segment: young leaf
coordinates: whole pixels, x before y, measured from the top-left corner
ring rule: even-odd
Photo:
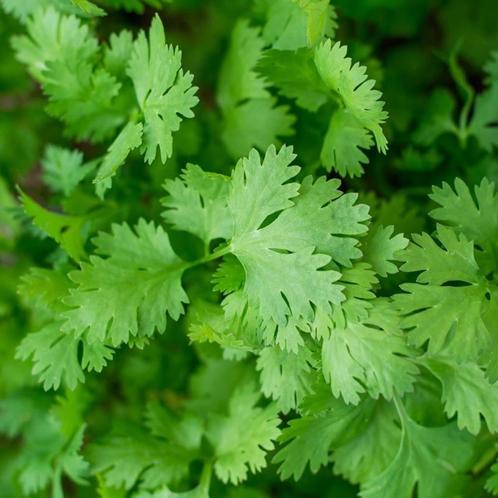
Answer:
[[[133,46],[133,51],[128,66],[127,73],[133,82],[138,103],[143,114],[144,124],[144,144],[145,160],[150,164],[155,160],[158,147],[162,164],[172,155],[172,134],[179,129],[182,118],[190,118],[194,116],[192,109],[198,102],[196,95],[197,87],[192,86],[193,76],[188,72],[184,73],[181,67],[181,53],[179,49],[165,43],[164,27],[160,19],[156,14],[152,22],[148,39],[142,30]]]
[[[265,454],[274,448],[274,442],[280,433],[278,427],[280,423],[275,405],[270,405],[264,408],[255,406],[261,395],[251,386],[238,388],[231,397],[226,415],[214,414],[209,417],[206,436],[213,446],[215,457],[214,470],[218,478],[222,481],[236,484],[246,479],[248,471],[256,472],[266,466]]]
[[[70,278],[78,285],[63,302],[72,309],[64,313],[63,331],[86,331],[89,342],[109,342],[116,346],[129,341],[131,336],[139,335],[143,337],[151,336],[157,328],[160,333],[165,330],[167,313],[175,320],[183,313],[183,304],[189,301],[182,287],[181,279],[185,264],[174,252],[170,244],[168,236],[162,228],[141,219],[133,230],[126,224],[114,225],[112,234],[101,234],[93,240],[100,256],[92,256],[89,263],[82,263],[80,270],[71,273]]]

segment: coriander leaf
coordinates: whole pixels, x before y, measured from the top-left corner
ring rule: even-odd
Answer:
[[[159,490],[151,493],[147,492],[140,492],[135,498],[209,498],[209,482],[206,482],[206,484],[202,483],[197,486],[189,491],[181,492],[177,493],[172,491],[166,487]]]
[[[224,120],[224,128],[222,135],[225,145],[232,157],[239,157],[247,153],[251,147],[256,147],[260,150],[264,150],[271,144],[280,145],[281,141],[278,137],[292,135],[295,118],[289,113],[289,106],[276,106],[276,101],[270,98],[249,100],[225,111]]]
[[[61,303],[61,299],[69,290],[70,282],[66,275],[57,271],[35,267],[31,267],[27,274],[22,275],[17,289],[18,293],[27,304],[38,311],[45,309],[57,314],[64,308]]]
[[[476,97],[474,113],[470,122],[468,130],[469,134],[475,135],[479,143],[483,149],[490,152],[493,148],[498,146],[498,128],[496,124],[498,120],[498,82],[491,84],[491,87]]]
[[[277,152],[274,146],[270,146],[262,161],[257,150],[252,150],[247,157],[239,160],[232,174],[231,188],[228,201],[229,208],[233,214],[234,220],[234,237],[238,236],[257,229],[270,215],[292,206],[292,198],[298,195],[299,183],[286,183],[298,174],[299,167],[291,164],[296,157],[291,148],[284,146]]]
[[[437,234],[441,247],[425,234],[413,237],[416,244],[410,246],[401,258],[405,262],[401,270],[421,272],[415,284],[404,284],[400,287],[407,293],[395,295],[395,302],[403,317],[402,326],[408,330],[409,340],[417,347],[428,342],[428,351],[434,354],[445,351],[459,361],[484,361],[485,352],[490,351],[495,343],[495,330],[488,328],[483,318],[495,301],[487,298],[489,286],[487,281],[481,273],[475,259],[473,245],[463,234],[459,236],[450,229],[439,225]],[[466,303],[465,307],[460,306],[462,302]]]
[[[84,381],[83,369],[100,372],[113,355],[113,350],[103,344],[97,343],[90,343],[81,339],[80,335],[74,332],[62,332],[63,321],[55,320],[40,330],[29,334],[22,340],[17,349],[16,358],[26,360],[31,356],[34,364],[32,371],[33,375],[37,376],[42,383],[45,390],[58,389],[61,384],[72,390],[80,383]],[[81,366],[79,359],[79,352],[80,342],[82,346]]]
[[[316,69],[313,59],[313,52],[308,49],[300,49],[296,51],[266,50],[263,54],[256,67],[258,72],[277,87],[282,95],[296,100],[296,104],[305,109],[313,112],[319,109],[327,100],[327,89],[321,79]]]
[[[88,0],[71,0],[72,3],[86,14],[90,16],[102,16],[106,15],[105,11]]]
[[[264,43],[260,36],[260,30],[250,26],[247,20],[239,20],[234,27],[231,37],[230,46],[223,62],[219,78],[217,96],[218,103],[222,109],[234,108],[239,103],[244,100],[269,98],[270,94],[266,88],[267,84],[258,75],[255,70],[256,65],[262,54]]]
[[[375,228],[371,228],[366,238],[362,244],[363,260],[371,265],[379,276],[386,277],[390,274],[398,273],[398,268],[394,262],[400,260],[400,252],[405,249],[409,242],[402,234],[397,234],[393,236],[394,226],[389,226],[385,227],[379,224]]]
[[[364,173],[363,165],[368,163],[368,157],[363,153],[373,145],[372,139],[366,128],[364,128],[354,115],[350,114],[346,109],[339,109],[333,113],[321,150],[321,159],[325,167],[329,170],[333,169],[343,176],[348,175],[352,177],[360,176]]]
[[[62,15],[52,7],[37,10],[27,24],[29,36],[19,36],[14,38],[13,43],[18,59],[27,65],[34,78],[39,81],[50,100],[47,108],[49,113],[61,119],[66,123],[68,132],[80,139],[90,139],[96,141],[101,141],[113,135],[114,131],[123,121],[124,117],[120,109],[112,104],[120,89],[120,83],[103,68],[96,67],[99,50],[96,38],[89,33],[87,26],[82,24],[76,17]]]
[[[279,408],[283,413],[287,413],[298,406],[304,397],[312,391],[312,367],[313,361],[311,353],[306,347],[300,348],[297,353],[291,353],[284,351],[277,347],[266,347],[259,354],[257,361],[257,368],[260,372],[262,392],[276,401]]]
[[[89,61],[94,60],[98,52],[98,45],[96,39],[89,34],[88,27],[80,22],[76,17],[62,15],[52,7],[36,10],[27,25],[28,36],[19,36],[13,39],[13,44],[18,59],[25,64],[36,79],[43,81],[45,72],[49,63],[57,61],[75,59],[78,55],[81,61]],[[74,64],[78,61],[73,60]]]
[[[162,200],[162,205],[167,209],[163,212],[163,216],[175,229],[186,231],[198,236],[206,244],[215,239],[219,238],[228,239],[233,231],[231,218],[227,208],[227,204],[230,181],[228,177],[214,173],[204,172],[199,166],[188,164],[181,177],[174,180],[165,180],[164,187],[168,196]]]
[[[90,447],[88,455],[94,471],[103,474],[106,485],[113,487],[123,487],[130,490],[139,480],[143,482],[145,486],[156,488],[168,484],[176,482],[186,475],[191,458],[188,452],[167,442],[156,439],[135,427],[127,426],[126,434],[113,435]]]
[[[445,410],[449,419],[457,414],[457,421],[459,429],[466,429],[472,434],[478,434],[481,428],[481,413],[484,418],[491,432],[498,432],[498,415],[496,408],[498,401],[498,385],[490,383],[481,369],[474,363],[460,364],[449,358],[429,356],[423,360],[423,364],[427,366],[434,375],[441,381],[443,389],[442,399],[445,404]]]
[[[78,349],[79,339],[76,334],[61,332],[62,321],[58,320],[51,323],[39,331],[27,335],[20,344],[17,350],[16,357],[25,360],[32,356],[34,364],[32,371],[34,375],[39,376],[45,390],[58,389],[62,382],[70,389],[74,389],[78,383],[84,380],[83,372],[78,361]]]
[[[408,331],[409,340],[414,346],[419,347],[428,342],[428,351],[433,354],[444,353],[452,355],[459,361],[477,361],[495,343],[494,330],[488,330],[482,319],[486,297],[486,288],[472,285],[460,287],[411,284],[403,284],[402,289],[407,293],[395,295],[395,302],[403,317],[401,326]],[[461,303],[466,303],[464,308]]]
[[[345,299],[331,316],[322,316],[322,319],[313,324],[314,334],[319,338],[324,338],[329,336],[330,329],[334,327],[340,327],[344,328],[349,321],[354,322],[361,322],[367,319],[369,312],[373,305],[373,299],[375,298],[374,287],[378,284],[378,280],[373,270],[369,264],[362,262],[357,262],[350,268],[346,268],[342,270],[342,276],[339,282],[344,288],[344,292]]]
[[[318,393],[310,397],[310,402],[324,405],[320,410],[290,421],[289,426],[283,430],[280,442],[285,444],[274,457],[273,462],[280,465],[278,471],[282,479],[293,477],[296,481],[300,479],[308,464],[312,473],[316,473],[319,469],[330,461],[330,454],[333,447],[339,446],[367,425],[375,402],[371,400],[367,400],[357,406],[349,406],[319,391]]]
[[[86,220],[84,217],[70,216],[52,212],[44,208],[37,203],[30,197],[19,189],[20,197],[26,214],[33,218],[33,223],[47,235],[56,241],[69,256],[78,261],[86,256],[84,245],[83,230]]]
[[[426,146],[431,145],[436,141],[438,137],[445,133],[451,133],[458,134],[458,130],[454,122],[453,115],[455,111],[456,104],[454,99],[450,92],[445,89],[437,89],[431,95],[426,107],[423,118],[419,126],[415,132],[414,137],[415,141]]]
[[[118,34],[112,33],[109,39],[109,43],[104,48],[104,52],[103,59],[105,68],[113,75],[121,78],[125,76],[130,55],[133,49],[133,36],[131,32],[127,30],[121,30]]]
[[[339,42],[332,44],[331,40],[327,40],[319,45],[315,50],[315,64],[322,79],[334,96],[339,99],[340,104],[348,112],[366,129],[372,133],[379,151],[384,153],[387,149],[387,141],[383,133],[381,126],[386,120],[388,116],[387,112],[383,110],[384,102],[380,100],[381,92],[373,89],[374,80],[369,80],[366,74],[366,68],[357,63],[353,65],[351,59],[346,57],[347,47],[341,46]]]
[[[83,155],[80,151],[67,149],[59,147],[50,144],[45,150],[44,158],[42,159],[43,175],[44,182],[55,192],[62,192],[65,196],[69,196],[78,185],[89,173],[93,168],[91,164],[83,164]]]
[[[133,230],[126,224],[113,225],[112,234],[101,233],[94,240],[99,256],[90,256],[90,263],[83,263],[80,270],[70,273],[70,278],[78,285],[63,302],[72,309],[64,313],[65,324],[62,328],[66,331],[86,331],[89,343],[109,341],[114,347],[130,340],[130,336],[150,337],[156,329],[161,333],[165,330],[167,313],[175,320],[183,313],[183,304],[189,300],[182,287],[181,279],[185,264],[174,252],[170,244],[168,236],[163,229],[141,219]]]
[[[393,460],[384,471],[367,482],[360,493],[363,498],[409,498],[413,496],[414,489],[416,486],[419,498],[443,498],[451,494],[458,494],[460,482],[464,479],[464,473],[472,462],[472,447],[469,443],[469,435],[459,431],[453,424],[441,427],[424,427],[416,423],[408,417],[404,417],[403,422],[401,443],[398,452]]]
[[[425,233],[413,235],[413,243],[407,247],[401,257],[404,262],[401,270],[409,272],[418,271],[417,283],[440,285],[452,281],[459,281],[477,285],[481,279],[479,267],[475,259],[474,250],[474,244],[463,235],[459,236],[452,230],[441,225],[437,229],[437,236],[441,245],[438,245],[434,239]]]
[[[270,405],[264,408],[257,407],[256,405],[260,397],[259,392],[254,390],[254,385],[247,385],[236,390],[231,396],[226,414],[213,414],[209,417],[206,436],[213,447],[215,456],[214,470],[218,478],[223,482],[229,482],[236,484],[246,479],[248,471],[256,472],[266,466],[265,454],[274,448],[274,442],[280,433],[278,427],[280,423],[275,405]]]
[[[489,492],[495,495],[498,494],[498,462],[495,462],[493,466],[491,468],[491,475],[486,482],[485,489]]]
[[[495,191],[495,184],[484,178],[472,191],[461,179],[457,178],[454,184],[454,190],[448,183],[443,183],[442,187],[433,187],[433,192],[429,197],[440,206],[429,213],[434,219],[454,228],[457,232],[461,233],[483,249],[482,258],[493,258],[497,246],[498,228],[498,198]],[[496,261],[492,259],[488,264],[494,266]]]
[[[96,185],[97,194],[102,198],[104,193],[112,184],[112,178],[116,173],[117,169],[125,162],[130,152],[140,146],[142,142],[142,123],[129,123],[124,127],[109,147],[93,181]]]
[[[263,38],[276,49],[283,50],[294,50],[304,47],[314,46],[326,36],[333,38],[337,26],[335,10],[328,0],[277,0],[268,3],[268,9],[267,22],[263,31]]]
[[[366,391],[373,399],[381,395],[388,399],[412,390],[418,368],[408,360],[412,353],[397,323],[396,315],[387,303],[381,302],[373,307],[368,318],[361,323],[350,322],[343,328],[334,328],[323,342],[322,351],[322,365],[324,377],[331,386],[334,397],[342,396],[346,403],[359,404],[360,394]]]
[[[64,473],[76,484],[83,485],[87,483],[86,478],[88,474],[88,464],[79,453],[83,440],[84,426],[80,426],[75,433],[67,437],[61,431],[58,421],[50,414],[45,413],[29,423],[23,434],[24,445],[22,450],[16,459],[16,465],[19,470],[19,480],[24,494],[32,494],[40,491],[47,486],[51,485],[51,490],[53,498],[63,498],[62,485],[61,479]]]
[[[227,149],[233,157],[239,157],[247,153],[251,147],[256,146],[263,151],[273,143],[279,143],[278,137],[290,135],[293,131],[294,117],[288,113],[288,106],[275,106],[276,102],[266,88],[267,84],[256,72],[256,64],[261,57],[264,44],[258,28],[251,27],[246,20],[239,20],[233,30],[229,48],[222,65],[218,84],[217,101],[223,113],[223,125],[222,138]]]
[[[326,309],[342,300],[341,288],[334,283],[340,276],[336,271],[322,269],[332,258],[323,254],[314,254],[313,241],[302,241],[302,223],[296,224],[296,234],[292,233],[294,219],[283,214],[284,220],[279,221],[280,217],[268,225],[260,227],[267,217],[282,209],[293,206],[290,199],[298,194],[298,183],[285,183],[297,174],[299,168],[289,165],[294,157],[290,148],[283,147],[277,154],[274,147],[270,147],[262,163],[256,151],[252,151],[247,159],[240,160],[232,174],[232,184],[228,204],[234,219],[234,235],[230,242],[229,251],[235,255],[244,268],[246,276],[243,289],[250,306],[255,308],[264,320],[272,320],[280,327],[293,326],[291,322],[303,318],[308,319],[313,316],[312,302],[317,308]],[[320,234],[327,241],[329,227]],[[332,190],[332,199],[338,196],[337,191]]]
[[[145,159],[150,165],[155,159],[159,148],[161,162],[165,163],[172,154],[172,133],[178,131],[183,117],[190,118],[194,115],[191,109],[198,103],[198,99],[195,95],[198,88],[192,86],[193,76],[188,72],[184,73],[181,67],[181,53],[179,49],[165,43],[164,27],[160,19],[156,14],[152,22],[148,39],[142,30],[133,46],[133,51],[128,65],[127,74],[132,79],[138,103],[143,114],[144,124],[144,145]]]
[[[332,454],[332,460],[334,464],[334,472],[342,475],[354,483],[364,483],[379,475],[393,460],[397,454],[401,439],[401,433],[396,412],[392,405],[380,399],[375,404],[371,412],[367,412],[369,422],[351,438],[334,450]],[[376,458],[371,458],[374,453]]]
[[[363,223],[369,219],[368,208],[365,204],[356,204],[357,195],[353,193],[343,194],[339,189],[339,180],[333,180],[327,181],[323,176],[314,181],[308,176],[302,182],[299,188],[299,195],[291,200],[295,204],[284,210],[269,226],[263,228],[260,233],[272,239],[274,244],[285,244],[288,248],[291,244],[294,249],[306,248],[311,245],[316,247],[317,252],[328,255],[339,265],[351,266],[351,261],[360,257],[361,253],[358,247],[357,237],[366,232],[367,228]]]

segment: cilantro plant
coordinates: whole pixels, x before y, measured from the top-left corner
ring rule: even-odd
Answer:
[[[498,43],[493,0],[352,1],[303,0],[0,0],[0,37],[4,47],[0,78],[0,495],[9,498],[315,498],[481,498],[498,495]]]

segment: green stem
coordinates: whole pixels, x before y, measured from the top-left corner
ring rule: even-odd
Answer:
[[[484,454],[477,462],[472,469],[472,475],[478,475],[484,471],[493,463],[497,455],[497,451],[494,447],[487,450]]]
[[[213,466],[212,461],[206,461],[204,464],[201,475],[199,483],[198,488],[201,493],[201,497],[202,495],[208,496],[211,481]]]
[[[218,259],[231,252],[231,246],[229,245],[217,250],[212,253],[205,256],[189,263],[185,265],[185,269],[189,269],[209,262]]]

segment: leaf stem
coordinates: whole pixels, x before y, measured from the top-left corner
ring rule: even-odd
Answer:
[[[217,250],[212,253],[205,256],[189,263],[185,265],[185,269],[189,269],[209,262],[218,259],[231,252],[231,245],[227,245]]]
[[[202,470],[198,488],[200,492],[201,496],[208,496],[211,480],[212,475],[213,465],[211,460],[205,462]]]

